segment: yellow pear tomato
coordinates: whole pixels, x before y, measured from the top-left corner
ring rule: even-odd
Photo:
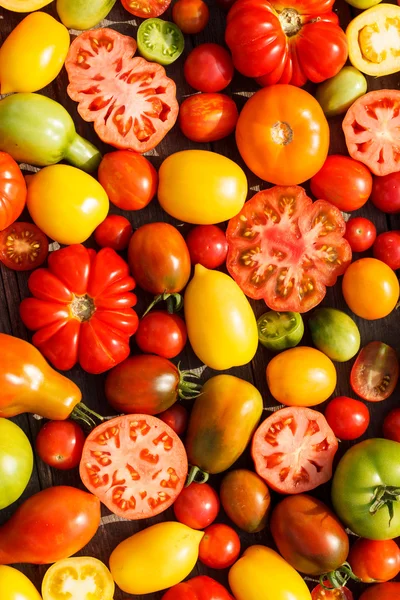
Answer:
[[[38,10],[51,3],[53,0],[0,0],[0,6],[14,12],[30,12]]]
[[[139,595],[153,593],[174,586],[187,577],[195,565],[198,557],[198,548],[204,532],[192,529],[181,523],[168,521],[155,524],[137,533],[120,543],[111,554],[109,562],[112,575],[117,585],[126,593]]]
[[[1,600],[42,600],[40,595],[31,581],[22,573],[13,567],[1,565],[0,568],[0,596]]]
[[[43,600],[65,600],[68,598],[75,598],[81,600],[113,600],[115,585],[109,569],[100,560],[90,557],[74,557],[57,561],[47,570],[42,583],[42,592]]]
[[[184,298],[184,308],[189,340],[195,353],[204,364],[216,370],[223,370],[246,364],[251,361],[256,352],[258,344],[258,334],[256,318],[248,300],[234,280],[226,274],[213,270],[209,270],[197,263],[194,276],[187,287]]]

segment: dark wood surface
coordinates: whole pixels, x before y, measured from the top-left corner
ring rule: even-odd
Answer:
[[[28,340],[32,337],[22,323],[18,311],[20,301],[29,295],[27,287],[28,274],[19,274],[0,266],[0,331]],[[120,519],[111,514],[103,507],[102,523],[95,537],[79,554],[96,556],[107,564],[110,553],[119,542],[139,530],[159,521],[173,519],[173,511],[169,510],[151,520],[133,522]],[[227,156],[239,163],[244,169],[248,177],[250,198],[256,191],[269,186],[255,177],[245,166],[238,153],[233,135],[214,144],[195,144],[186,139],[176,125],[157,148],[151,153],[150,159],[157,168],[164,158],[176,151],[193,148],[209,149]],[[223,42],[225,15],[212,0],[207,0],[210,8],[210,21],[205,31],[195,37],[186,36],[186,47],[183,56],[166,70],[176,83],[179,101],[194,92],[183,79],[183,64],[185,57],[194,46],[204,42]],[[77,469],[65,472],[52,469],[37,459],[29,485],[18,502],[0,512],[0,523],[5,522],[23,500],[41,489],[54,485],[66,484],[82,488]],[[371,323],[355,317],[360,330],[363,345],[372,340],[384,341],[400,352],[399,314],[395,311],[388,317]],[[252,363],[240,368],[231,369],[231,373],[254,383],[263,394],[266,417],[269,411],[279,408],[269,393],[265,379],[265,368],[271,355],[261,346]],[[109,149],[98,140],[91,124],[84,122],[77,113],[76,104],[66,95],[67,77],[64,69],[57,79],[42,92],[60,102],[72,115],[79,133],[92,141],[104,151]],[[66,374],[82,388],[84,402],[102,414],[112,414],[103,392],[104,376],[90,376],[77,367]],[[131,221],[135,228],[150,221],[167,221],[179,225],[183,234],[189,227],[176,222],[163,212],[155,199],[146,209],[138,212],[123,212]],[[140,20],[133,20],[118,1],[103,25],[135,37]],[[382,403],[368,405],[371,413],[371,423],[365,437],[381,436],[383,418],[391,408],[399,404],[399,391],[395,392],[389,399]],[[400,229],[400,215],[389,217],[378,211],[369,203],[355,214],[373,219],[379,233],[389,229]],[[252,81],[236,74],[232,84],[225,92],[232,95],[240,111],[248,96],[258,88]],[[341,127],[341,117],[330,119],[331,135],[330,153],[347,153]],[[25,15],[10,12],[0,8],[0,37],[1,43]],[[343,364],[336,363],[339,380],[334,395],[351,395],[349,376],[353,360]],[[329,289],[323,304],[350,312],[343,300],[340,283]],[[267,530],[253,535],[240,532],[243,549],[253,544],[274,545],[269,534]],[[27,433],[33,444],[41,424],[30,415],[22,415],[15,420]],[[368,90],[400,87],[400,76],[396,75],[368,80]],[[39,588],[47,566],[17,565]],[[344,28],[356,13],[344,0],[337,0],[335,7]],[[198,563],[191,575],[209,574],[223,583],[227,582],[227,571],[213,571]],[[199,362],[188,348],[175,362],[181,359],[183,368],[200,367]],[[314,494],[328,503],[330,487],[328,484],[315,490]],[[139,316],[149,299],[138,289],[138,312]],[[265,304],[261,301],[252,303],[257,317],[266,311]],[[236,465],[253,467],[247,450]],[[160,593],[134,598],[152,600],[162,598]],[[357,600],[363,586],[350,584]],[[44,9],[56,17],[55,1]],[[203,381],[216,373],[207,368],[202,374]],[[116,590],[115,600],[133,598]],[[342,441],[337,460],[350,444]],[[219,477],[213,477],[210,482],[218,489]],[[217,521],[228,522],[222,510]],[[307,332],[302,344],[311,343]],[[111,205],[111,212],[118,213],[118,209]],[[311,580],[307,580],[311,588],[316,584]],[[162,17],[170,18],[170,11]],[[323,411],[325,406],[320,404],[319,409]],[[137,352],[133,342],[132,351]]]

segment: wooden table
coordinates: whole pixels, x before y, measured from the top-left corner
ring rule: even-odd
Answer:
[[[0,266],[0,331],[28,340],[31,336],[22,323],[18,311],[20,301],[29,295],[27,284],[29,274],[15,272]],[[150,520],[134,522],[118,519],[103,507],[103,516],[100,528],[91,542],[80,554],[95,556],[107,564],[110,553],[119,542],[137,531],[162,520],[174,519],[171,509]],[[245,166],[238,153],[233,135],[213,144],[194,144],[184,137],[177,125],[151,154],[151,161],[158,168],[164,158],[177,151],[194,148],[209,149],[227,156],[239,163],[245,170],[249,184],[249,197],[269,185],[257,179]],[[186,47],[184,55],[167,69],[167,74],[176,81],[179,100],[194,93],[183,78],[183,61],[193,46],[206,42],[223,43],[225,16],[212,0],[207,0],[210,7],[210,21],[205,31],[195,37],[186,36]],[[52,469],[37,459],[29,485],[20,500],[0,513],[0,523],[5,522],[23,500],[42,489],[55,485],[65,484],[82,488],[77,469],[64,472]],[[360,330],[363,345],[373,340],[385,341],[400,352],[400,338],[399,317],[396,311],[386,318],[372,323],[355,317]],[[60,102],[74,118],[78,132],[92,141],[105,152],[110,149],[100,143],[91,124],[84,122],[77,113],[76,104],[66,95],[67,77],[64,69],[57,79],[42,92]],[[77,367],[66,374],[81,387],[84,401],[101,414],[112,414],[104,396],[104,376],[90,376]],[[279,408],[267,389],[265,378],[265,366],[272,356],[261,346],[252,363],[240,368],[232,369],[231,373],[254,383],[262,393],[267,411]],[[399,404],[399,395],[397,391],[384,403],[370,404],[371,424],[365,437],[382,436],[382,420],[389,410]],[[135,37],[139,20],[132,20],[118,1],[103,25]],[[122,213],[130,219],[135,228],[151,221],[167,221],[179,225],[161,210],[155,199],[147,208],[138,212]],[[400,215],[389,217],[375,209],[371,202],[356,213],[372,219],[379,233],[387,230],[400,229]],[[248,96],[258,88],[252,81],[236,74],[232,84],[225,92],[231,95],[241,110]],[[341,127],[341,117],[330,119],[331,133],[330,153],[347,154]],[[0,8],[1,43],[24,16]],[[339,378],[335,395],[351,395],[349,377],[352,361],[342,364],[336,363]],[[267,530],[256,534],[240,533],[243,549],[253,544],[274,545]],[[30,415],[22,415],[15,420],[25,431],[33,443],[41,424]],[[368,80],[368,90],[400,87],[400,76],[396,75]],[[349,312],[338,285],[329,289],[323,305],[336,307]],[[28,576],[39,588],[47,566],[17,565]],[[343,0],[337,0],[335,7],[344,28],[357,12]],[[191,575],[208,574],[222,582],[227,583],[227,571],[213,571],[198,563]],[[200,367],[198,360],[189,349],[179,358],[184,368]],[[329,503],[329,483],[315,490],[315,495]],[[139,299],[138,310],[139,316],[150,298],[137,289]],[[237,463],[241,466],[253,468],[248,450]],[[257,317],[266,311],[265,303],[261,301],[252,303]],[[357,600],[363,586],[350,584]],[[162,598],[160,593],[135,598],[154,600]],[[341,442],[337,458],[349,447],[349,443]],[[207,368],[202,375],[203,381],[215,374]],[[127,595],[117,590],[115,600],[127,599]],[[45,9],[56,17],[54,2]],[[228,522],[222,511],[217,521]],[[212,482],[218,489],[219,479],[214,476]],[[306,333],[303,344],[312,343]],[[111,204],[111,212],[118,213],[118,209]],[[189,226],[180,224],[183,234]],[[29,219],[29,215],[23,213],[21,220]],[[170,19],[170,11],[162,17]],[[308,581],[311,588],[316,584],[312,581]]]

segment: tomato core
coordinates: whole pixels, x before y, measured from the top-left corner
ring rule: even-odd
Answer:
[[[25,229],[18,234],[17,232],[10,233],[5,240],[5,253],[7,258],[20,266],[27,257],[30,263],[34,263],[38,257],[41,250],[41,244],[37,239],[35,232]]]
[[[287,37],[291,37],[295,35],[299,32],[302,27],[301,17],[297,11],[293,8],[284,8],[279,15],[279,20],[281,24],[282,28],[284,32]]]
[[[278,121],[272,126],[271,131],[271,136],[274,143],[285,146],[293,141],[293,130],[287,122]]]
[[[380,27],[377,23],[367,25],[360,30],[359,35],[359,43],[362,54],[366,60],[373,63],[379,64],[388,59],[388,50],[387,45],[389,40],[393,56],[398,57],[400,54],[400,22],[399,18],[387,17]]]
[[[86,294],[83,296],[74,296],[74,298],[70,305],[70,309],[73,316],[81,322],[85,322],[91,319],[96,309],[94,301],[91,297]]]

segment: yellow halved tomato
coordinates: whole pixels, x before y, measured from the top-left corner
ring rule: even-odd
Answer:
[[[0,0],[0,6],[14,12],[30,12],[38,10],[43,7],[51,3],[53,0]]]
[[[114,594],[115,586],[113,579],[109,570],[100,560],[90,557],[75,557],[58,561],[49,568],[44,577],[42,584],[42,592],[43,600],[64,600],[67,598],[83,600],[112,600]]]
[[[346,31],[349,45],[349,57],[352,64],[363,73],[373,76],[389,75],[400,71],[400,6],[385,3],[373,7],[363,12],[351,21]]]

